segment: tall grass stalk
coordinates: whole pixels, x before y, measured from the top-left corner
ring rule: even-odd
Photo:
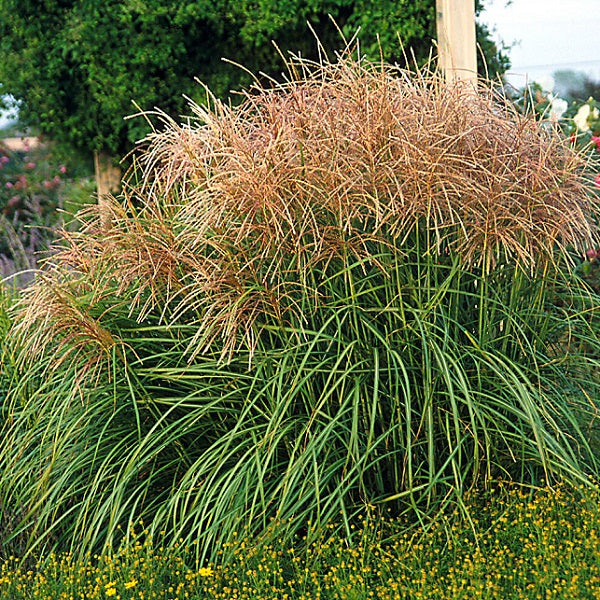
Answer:
[[[596,241],[596,198],[577,155],[554,133],[518,113],[488,86],[469,96],[430,73],[411,73],[346,57],[333,64],[292,60],[289,72],[302,74],[273,89],[252,89],[240,107],[231,109],[212,99],[209,107],[190,106],[195,116],[182,125],[159,113],[165,127],[151,136],[122,199],[113,201],[110,219],[93,209],[81,214],[81,231],[64,234],[63,247],[23,297],[12,333],[23,375],[10,391],[0,446],[0,504],[19,508],[21,518],[13,536],[26,536],[30,553],[57,547],[82,552],[111,544],[139,518],[166,543],[197,542],[198,555],[215,560],[236,531],[271,532],[284,541],[313,524],[341,523],[346,530],[367,505],[427,519],[468,490],[502,476],[529,483],[559,477],[584,484],[597,475],[598,359],[598,298],[572,271],[573,258]]]

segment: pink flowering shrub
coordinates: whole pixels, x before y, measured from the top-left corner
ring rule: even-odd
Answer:
[[[579,105],[574,103],[565,114],[562,125],[564,129],[569,132],[571,143],[583,153],[587,155],[590,174],[594,191],[598,193],[600,189],[600,102],[590,97],[587,102]],[[591,249],[587,250],[585,259],[581,266],[581,270],[584,276],[596,290],[600,290],[600,249]]]
[[[47,249],[52,233],[52,228],[60,219],[58,209],[62,207],[61,193],[64,179],[67,169],[65,165],[58,165],[53,162],[49,146],[45,145],[35,148],[26,147],[23,151],[11,150],[0,142],[0,276],[5,276],[11,272],[35,267],[37,252]]]

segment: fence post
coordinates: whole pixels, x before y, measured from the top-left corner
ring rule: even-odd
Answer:
[[[439,66],[448,81],[466,80],[475,83],[477,79],[477,64],[475,22],[475,0],[436,0],[436,18]]]
[[[103,225],[107,225],[110,221],[110,211],[108,205],[109,201],[108,196],[119,193],[121,184],[121,170],[115,166],[110,155],[103,152],[94,151],[94,162],[98,201],[101,219]]]

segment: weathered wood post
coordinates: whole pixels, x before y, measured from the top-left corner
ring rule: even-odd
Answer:
[[[477,77],[477,64],[475,22],[475,0],[436,0],[436,19],[439,66],[448,81],[466,81],[476,83]]]
[[[110,211],[108,207],[108,197],[112,194],[116,194],[120,191],[121,181],[121,170],[115,166],[110,156],[105,153],[96,151],[94,154],[94,163],[97,188],[98,203],[103,224],[108,224],[110,217]]]

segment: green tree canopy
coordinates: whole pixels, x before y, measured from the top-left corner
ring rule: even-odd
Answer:
[[[194,79],[199,78],[220,98],[252,81],[245,71],[221,59],[232,59],[254,72],[261,71],[275,76],[282,71],[282,60],[271,41],[275,41],[281,51],[315,55],[317,45],[306,24],[310,23],[326,49],[338,49],[344,44],[330,17],[350,38],[360,26],[361,49],[367,55],[380,58],[380,46],[385,60],[403,62],[403,52],[398,40],[421,61],[427,58],[435,32],[435,0],[382,0],[376,4],[364,0],[178,0],[0,0],[0,94],[12,94],[20,103],[20,120],[39,129],[42,133],[86,152],[97,150],[121,157],[145,134],[147,125],[143,119],[123,119],[135,111],[133,100],[145,111],[158,107],[175,117],[187,110],[184,95],[200,101],[203,91]],[[493,74],[507,68],[507,59],[491,41],[488,30],[478,28],[478,36]]]

